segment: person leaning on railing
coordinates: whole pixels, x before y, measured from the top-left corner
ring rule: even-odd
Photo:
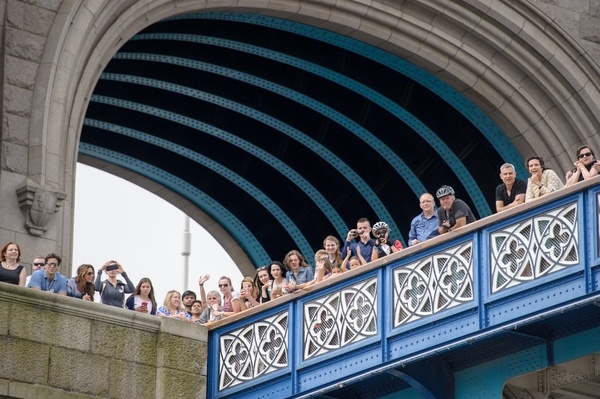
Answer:
[[[566,187],[570,186],[578,182],[589,179],[598,175],[599,171],[595,165],[597,164],[594,153],[588,146],[582,146],[577,149],[576,154],[577,159],[574,163],[574,168],[566,173]]]
[[[526,159],[526,166],[530,174],[527,184],[526,198],[526,202],[558,190],[564,187],[564,185],[560,178],[553,170],[546,168],[542,156],[534,155]]]

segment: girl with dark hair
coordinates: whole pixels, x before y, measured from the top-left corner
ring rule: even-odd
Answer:
[[[574,169],[570,170],[566,175],[566,186],[570,186],[578,182],[589,179],[598,175],[598,170],[594,168],[595,160],[594,152],[587,146],[582,146],[577,149],[576,154],[577,159],[574,163]]]
[[[261,304],[270,301],[269,291],[269,287],[272,280],[272,277],[270,273],[269,266],[264,266],[259,268],[258,268],[254,279],[254,283],[257,288],[257,292],[260,296],[258,300]]]
[[[143,313],[154,315],[156,314],[157,306],[152,283],[150,279],[144,276],[138,283],[133,293],[128,298],[126,301],[126,306],[128,309]]]
[[[545,168],[545,165],[542,157],[537,155],[528,157],[526,161],[526,166],[530,174],[527,184],[526,198],[526,202],[544,195],[559,190],[565,186],[557,174],[553,170]]]
[[[67,296],[80,299],[87,301],[94,301],[95,288],[94,285],[94,277],[95,271],[93,266],[89,264],[83,264],[78,267],[76,276],[67,280]]]

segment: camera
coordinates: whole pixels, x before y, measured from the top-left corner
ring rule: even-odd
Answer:
[[[117,269],[119,268],[118,264],[112,264],[107,266],[106,267],[106,271],[118,270]]]
[[[385,230],[378,230],[380,231],[376,231],[375,234],[380,240],[384,238],[385,238],[385,234],[388,232]]]
[[[358,231],[356,230],[351,230],[350,232],[353,237],[359,236],[358,235]]]

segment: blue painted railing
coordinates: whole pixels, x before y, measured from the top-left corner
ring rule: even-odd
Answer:
[[[600,188],[596,179],[466,226],[460,231],[439,237],[326,281],[311,290],[290,295],[211,326],[209,337],[208,397],[231,397],[274,398],[299,396],[322,390],[373,370],[409,363],[453,345],[459,345],[540,314],[598,294]]]

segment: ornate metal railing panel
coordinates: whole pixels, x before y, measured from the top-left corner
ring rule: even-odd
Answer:
[[[467,242],[458,246],[449,248],[443,251],[409,264],[393,269],[394,328],[418,320],[445,310],[474,300],[472,242]]]
[[[306,360],[311,358],[365,339],[377,334],[378,330],[377,321],[377,277],[373,277],[311,301],[304,304],[303,309],[303,359]]]
[[[490,234],[490,246],[491,292],[496,293],[500,291],[566,268],[579,264],[578,241],[577,201],[511,225]]]
[[[229,388],[263,375],[271,373],[288,367],[289,358],[288,335],[288,324],[289,316],[287,311],[257,321],[249,325],[220,336],[219,345],[219,391]]]

